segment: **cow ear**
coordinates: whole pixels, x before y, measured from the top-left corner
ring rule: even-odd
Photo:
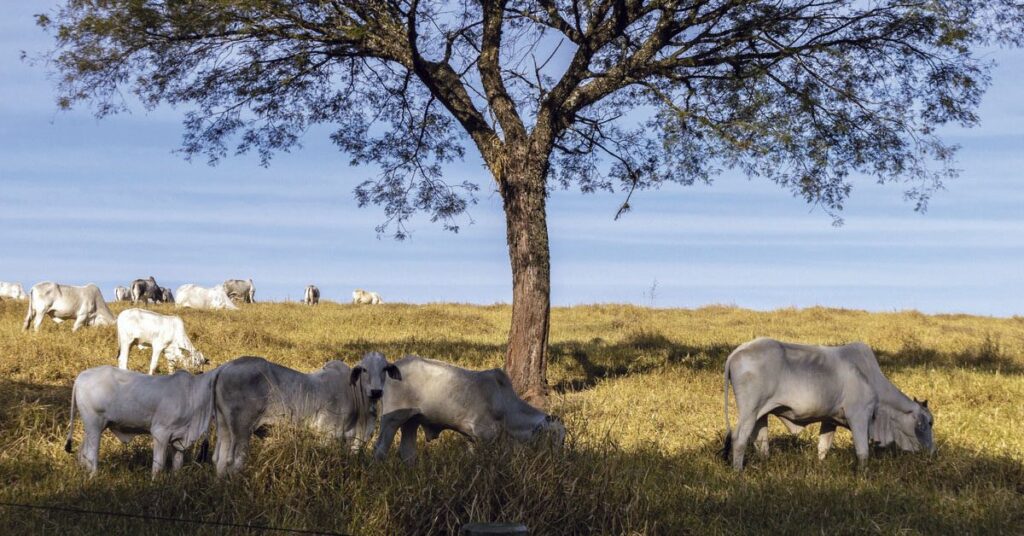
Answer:
[[[921,404],[924,408],[928,408],[928,400],[926,399],[922,401]]]
[[[358,381],[360,374],[365,370],[362,366],[358,366],[353,368],[350,375],[350,384],[355,385]]]
[[[399,368],[396,365],[392,364],[384,368],[390,378],[398,381],[402,381],[402,376]]]

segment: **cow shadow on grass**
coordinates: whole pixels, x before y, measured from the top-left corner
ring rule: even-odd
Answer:
[[[1024,486],[1024,468],[1019,461],[946,445],[935,457],[892,452],[873,453],[867,474],[855,474],[852,448],[836,448],[824,462],[817,461],[813,441],[797,437],[772,442],[773,454],[765,460],[751,453],[746,471],[738,476],[717,456],[720,442],[711,440],[671,453],[653,444],[625,448],[611,440],[572,438],[563,452],[482,446],[471,452],[459,438],[443,438],[420,448],[420,463],[409,469],[393,456],[380,463],[342,450],[287,437],[255,453],[246,472],[229,479],[216,480],[211,467],[194,465],[151,483],[146,469],[101,467],[101,475],[91,479],[72,475],[42,475],[30,499],[33,503],[176,518],[340,532],[450,534],[467,522],[481,520],[526,523],[535,534],[638,533],[881,533],[1016,533],[1024,517],[1020,507]],[[223,527],[45,512],[8,519],[8,525],[28,534],[56,527],[87,534],[145,529],[145,533],[215,532]],[[17,496],[19,483],[0,494]],[[5,471],[14,460],[0,463]],[[386,504],[384,521],[378,509]]]

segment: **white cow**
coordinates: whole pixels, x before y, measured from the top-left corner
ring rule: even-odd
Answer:
[[[187,307],[203,309],[221,309],[236,310],[239,308],[234,305],[221,284],[212,288],[206,288],[191,284],[186,284],[179,287],[175,294],[175,302],[177,307]]]
[[[115,301],[132,301],[132,296],[131,291],[127,288],[123,286],[116,286],[114,290]]]
[[[320,300],[320,290],[314,285],[308,285],[305,290],[304,297],[304,303],[308,305],[318,305]]]
[[[21,284],[19,283],[0,282],[0,299],[7,298],[17,300],[27,300],[28,296],[25,292]]]
[[[179,316],[164,315],[138,308],[132,308],[124,311],[118,315],[117,322],[119,349],[118,367],[127,370],[130,349],[133,343],[141,350],[145,343],[153,348],[148,374],[152,375],[156,371],[160,354],[164,353],[168,363],[168,373],[173,373],[179,363],[189,368],[196,369],[209,362],[207,358],[193,346],[185,331],[183,320]],[[187,358],[183,351],[188,353]]]
[[[352,303],[355,304],[375,304],[374,305],[383,303],[381,296],[376,292],[367,291],[360,289],[356,289],[352,294],[353,299]]]
[[[24,321],[23,329],[27,330],[34,319],[34,330],[38,331],[45,315],[49,315],[56,324],[69,319],[76,319],[71,331],[76,331],[84,325],[112,325],[115,321],[114,316],[107,306],[99,288],[93,284],[80,287],[63,285],[51,282],[41,282],[31,288],[28,312]]]
[[[108,429],[124,443],[131,441],[135,435],[150,434],[153,439],[153,459],[152,472],[154,476],[165,468],[168,458],[172,458],[172,469],[177,470],[183,463],[184,451],[208,433],[213,415],[213,388],[217,378],[218,370],[194,376],[184,371],[167,376],[149,376],[104,365],[83,371],[76,379],[72,391],[70,422],[65,450],[72,453],[72,438],[76,408],[83,422],[84,438],[78,454],[79,462],[92,474],[96,473],[102,431]]]

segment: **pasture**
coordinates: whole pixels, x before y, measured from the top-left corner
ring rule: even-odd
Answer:
[[[878,313],[818,308],[761,312],[718,306],[689,310],[610,305],[553,309],[549,382],[554,388],[550,410],[564,418],[569,434],[565,451],[551,452],[501,446],[468,451],[462,438],[449,434],[421,449],[419,465],[408,469],[393,456],[382,464],[301,431],[279,431],[255,442],[251,463],[242,475],[217,481],[212,466],[187,462],[182,471],[150,481],[151,442],[143,437],[124,447],[107,433],[102,444],[99,474],[90,480],[63,449],[72,380],[84,368],[117,362],[115,327],[87,328],[77,333],[47,320],[39,335],[20,331],[26,302],[0,301],[0,501],[355,534],[451,533],[470,520],[523,521],[537,534],[614,534],[875,533],[890,534],[1021,533],[1024,514],[1024,318],[1001,319],[951,315],[928,316],[914,312]],[[778,421],[771,421],[771,459],[749,453],[747,473],[737,477],[718,456],[723,432],[721,366],[736,345],[760,335],[797,342],[838,344],[862,339],[875,349],[885,374],[908,395],[928,399],[935,415],[936,456],[873,452],[867,475],[856,475],[849,432],[841,430],[826,461],[816,459],[817,426],[790,437]],[[358,306],[324,303],[316,308],[284,303],[245,304],[240,311],[195,311],[155,305],[154,310],[182,315],[192,341],[216,365],[245,354],[260,355],[300,370],[313,370],[334,357],[353,364],[365,350],[381,350],[391,360],[411,352],[476,369],[501,366],[510,307],[445,304]],[[230,533],[239,529],[0,507],[0,533]],[[132,350],[130,368],[143,371],[149,354]],[[127,306],[112,304],[115,315]]]

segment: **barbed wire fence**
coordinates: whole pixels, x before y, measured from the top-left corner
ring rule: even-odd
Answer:
[[[172,524],[186,524],[227,528],[243,529],[254,532],[261,532],[331,536],[347,536],[347,534],[317,529],[301,529],[253,524],[247,524],[206,520],[121,512],[93,510],[66,506],[52,505],[39,505],[8,502],[0,502],[0,508],[45,511],[76,515],[112,517],[134,519],[142,521],[167,523]]]

